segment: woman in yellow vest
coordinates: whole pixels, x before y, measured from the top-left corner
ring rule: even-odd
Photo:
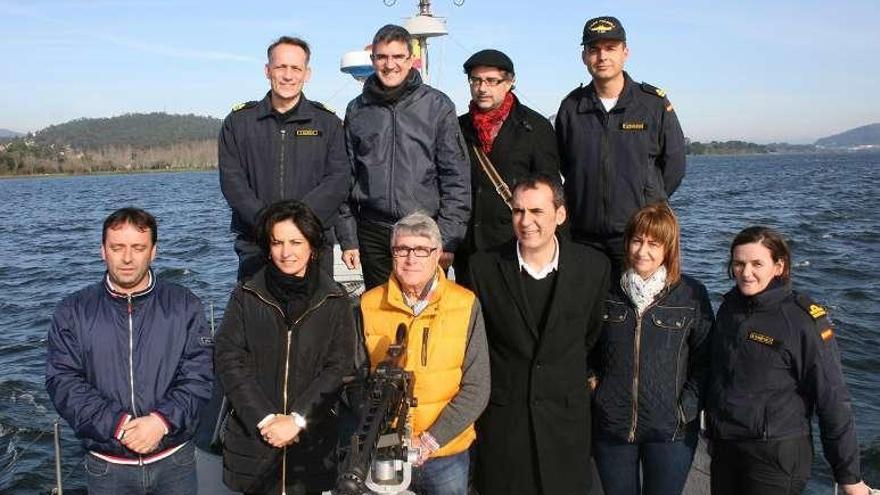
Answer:
[[[430,216],[416,211],[394,224],[390,246],[393,257],[393,270],[388,282],[365,293],[361,299],[364,334],[372,368],[382,361],[400,323],[407,327],[407,347],[403,366],[414,374],[414,394],[418,405],[412,409],[413,446],[421,450],[413,474],[412,490],[421,495],[466,495],[469,463],[468,448],[475,438],[474,423],[487,404],[490,390],[489,361],[484,325],[479,303],[472,292],[448,280],[439,266],[442,242],[437,224]]]

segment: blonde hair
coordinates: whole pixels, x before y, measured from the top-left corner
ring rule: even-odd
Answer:
[[[679,281],[681,277],[680,228],[676,215],[666,202],[662,202],[644,206],[631,217],[624,232],[624,245],[628,252],[630,241],[637,236],[648,236],[664,245],[664,259],[663,264],[666,268],[667,274],[667,285],[671,285]],[[631,268],[628,256],[624,256],[624,267],[627,269]]]

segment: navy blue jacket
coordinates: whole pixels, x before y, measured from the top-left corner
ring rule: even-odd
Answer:
[[[685,176],[685,140],[676,115],[664,92],[648,84],[637,84],[625,73],[625,86],[614,108],[607,113],[595,91],[593,84],[575,89],[562,102],[556,116],[556,130],[572,235],[575,240],[621,236],[629,217],[641,207],[670,198]]]
[[[760,294],[750,297],[743,296],[736,287],[727,293],[717,315],[717,324],[712,343],[711,379],[707,397],[708,433],[711,438],[721,440],[773,440],[811,435],[811,418],[815,412],[818,416],[823,450],[838,483],[855,483],[860,480],[859,449],[853,419],[850,396],[842,375],[839,352],[834,336],[835,331],[824,310],[805,296],[794,293],[788,284],[774,282],[772,286]]]
[[[114,292],[105,282],[93,284],[64,299],[56,308],[48,336],[46,384],[49,395],[58,412],[70,425],[87,450],[118,457],[137,458],[138,454],[125,448],[117,438],[124,419],[159,413],[170,432],[161,440],[156,453],[190,440],[195,432],[199,408],[211,395],[213,377],[212,362],[213,343],[201,302],[188,290],[175,284],[154,280],[147,289],[130,297]]]
[[[296,199],[308,204],[328,230],[333,224],[339,207],[348,195],[350,180],[350,165],[346,155],[342,122],[337,116],[320,104],[309,100],[302,95],[296,107],[282,122],[274,115],[269,93],[261,101],[248,103],[230,113],[225,119],[220,133],[218,158],[221,190],[232,210],[231,230],[251,240],[257,213],[265,206],[283,199]]]
[[[712,308],[706,288],[693,278],[683,275],[680,281],[661,292],[640,318],[619,283],[614,284],[605,302],[604,324],[601,336],[591,356],[591,361],[599,381],[593,397],[593,417],[596,437],[630,442],[657,441],[673,441],[684,437],[686,425],[697,419],[707,379],[710,335],[714,319]]]

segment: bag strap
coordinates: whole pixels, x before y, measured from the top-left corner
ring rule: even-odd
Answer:
[[[498,172],[487,155],[475,143],[472,147],[480,164],[482,169],[494,187],[496,191],[508,208],[512,210],[512,194],[508,186]]]

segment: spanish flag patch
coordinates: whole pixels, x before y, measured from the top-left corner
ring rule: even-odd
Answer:
[[[820,335],[823,341],[829,341],[833,336],[833,330],[830,328],[826,328],[826,329],[822,331]]]

